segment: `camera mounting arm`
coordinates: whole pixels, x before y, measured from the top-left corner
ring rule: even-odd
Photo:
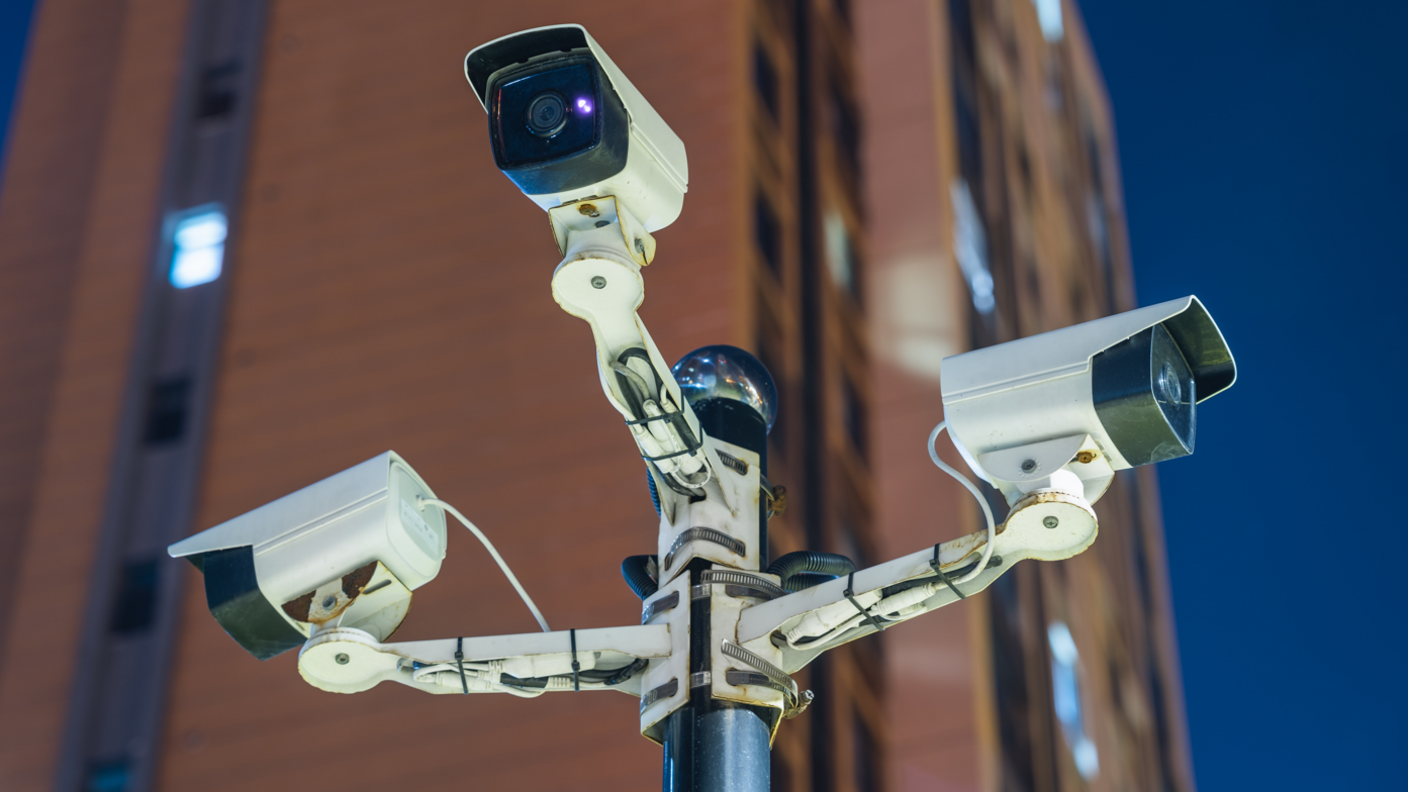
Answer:
[[[1032,509],[1016,512],[997,531],[993,552],[985,568],[968,582],[958,583],[981,559],[988,532],[981,531],[744,609],[738,619],[736,643],[758,653],[781,651],[779,667],[787,674],[795,673],[825,651],[981,592],[1019,561],[1029,559],[1052,561],[1073,557],[1088,548],[1097,536],[1096,521],[1081,519],[1059,520],[1054,528],[1048,526],[1050,513]],[[1086,512],[1086,507],[1058,492],[1043,493],[1057,509],[1074,514]]]
[[[692,558],[699,557],[741,569],[758,569],[757,524],[761,482],[756,454],[708,437],[637,312],[645,297],[642,270],[654,257],[655,241],[640,222],[613,195],[565,204],[549,210],[551,225],[564,258],[553,273],[552,295],[565,311],[586,321],[591,327],[603,392],[626,422],[655,485],[661,515],[660,570],[662,581],[672,579]]]
[[[661,624],[382,644],[363,630],[336,627],[315,632],[299,653],[299,672],[310,685],[329,692],[354,693],[367,690],[387,680],[432,693],[449,694],[500,692],[531,698],[546,692],[581,690],[617,690],[639,696],[643,672],[649,659],[668,658],[674,649],[669,626]]]

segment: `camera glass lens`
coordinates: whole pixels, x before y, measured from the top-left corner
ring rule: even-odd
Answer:
[[[527,110],[527,124],[529,131],[540,137],[549,138],[559,133],[566,124],[568,114],[566,100],[561,94],[555,91],[544,91],[533,98],[529,103]]]
[[[1193,452],[1196,427],[1196,380],[1177,343],[1165,326],[1160,323],[1138,333],[1092,357],[1091,395],[1097,415],[1108,436],[1130,465],[1135,466],[1172,459]]]
[[[600,181],[601,177],[584,172],[584,161],[552,173],[542,167],[582,156],[607,156],[616,172],[624,163],[617,163],[628,149],[629,121],[619,103],[603,102],[602,83],[591,55],[568,55],[512,70],[492,81],[488,89],[491,137],[498,166],[504,170],[534,169],[536,182],[518,184],[531,195],[558,191],[569,177]],[[594,154],[604,141],[608,150]],[[604,137],[608,129],[613,129],[610,141]]]
[[[1182,385],[1177,374],[1170,363],[1166,362],[1160,368],[1157,379],[1157,386],[1162,397],[1161,401],[1176,409],[1182,401]]]

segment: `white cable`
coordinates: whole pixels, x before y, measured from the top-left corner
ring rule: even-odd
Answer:
[[[423,506],[435,506],[456,518],[478,538],[498,565],[531,612],[544,632],[551,632],[550,628],[540,611],[496,549],[482,531],[451,505],[439,499],[427,498],[417,498]]]
[[[939,434],[946,429],[946,421],[941,421],[932,431],[928,439],[928,450],[931,459],[936,466],[947,473],[968,489],[977,500],[985,516],[987,527],[987,538],[981,558],[976,568],[965,576],[954,581],[957,584],[968,582],[976,577],[984,571],[992,555],[996,534],[995,520],[988,501],[972,481],[957,470],[943,462],[938,455],[935,445]]]

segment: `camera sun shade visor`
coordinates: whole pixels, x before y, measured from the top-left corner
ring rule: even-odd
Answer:
[[[420,509],[419,499],[436,497],[425,483],[395,452],[388,452],[168,547],[171,557],[186,558],[203,572],[209,608],[219,624],[250,653],[263,660],[301,644],[311,628],[308,622],[291,618],[284,604],[378,561],[407,589],[413,590],[436,577],[446,552],[445,514],[436,508]]]
[[[1233,385],[1237,373],[1229,347],[1207,311],[1195,297],[1190,296],[946,358],[941,369],[944,410],[951,431],[966,450],[975,456],[1059,438],[1091,435],[1108,453],[1116,471],[1192,453],[1196,423],[1196,405]]]

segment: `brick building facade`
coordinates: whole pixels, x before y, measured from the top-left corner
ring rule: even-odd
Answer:
[[[261,664],[238,649],[207,614],[198,573],[163,556],[164,543],[225,520],[390,448],[489,533],[555,626],[631,624],[639,604],[616,572],[621,558],[653,548],[656,522],[633,445],[599,392],[587,327],[555,306],[547,282],[558,257],[544,217],[493,167],[482,111],[459,70],[468,48],[517,29],[567,21],[584,23],[687,144],[693,178],[681,220],[661,232],[641,314],[667,359],[712,342],[754,349],[776,375],[782,406],[770,453],[770,479],[789,487],[791,507],[769,527],[773,554],[811,547],[873,563],[978,529],[977,508],[928,463],[923,437],[942,416],[936,367],[942,356],[1134,307],[1109,107],[1074,5],[1044,0],[604,0],[589,7],[536,0],[510,3],[187,0],[44,0],[37,8],[0,202],[0,503],[0,788],[18,790],[438,788],[652,788],[659,784],[659,749],[639,736],[635,704],[622,695],[430,697],[389,685],[353,697],[324,694],[300,680],[292,653]],[[1099,507],[1105,529],[1092,551],[1067,563],[1015,569],[987,594],[830,653],[800,676],[818,702],[777,736],[774,790],[1192,790],[1154,479],[1125,473]],[[471,537],[455,533],[441,576],[420,591],[397,640],[528,631],[533,622]],[[229,222],[223,269],[213,281],[180,290],[170,280],[174,228],[211,206]]]

